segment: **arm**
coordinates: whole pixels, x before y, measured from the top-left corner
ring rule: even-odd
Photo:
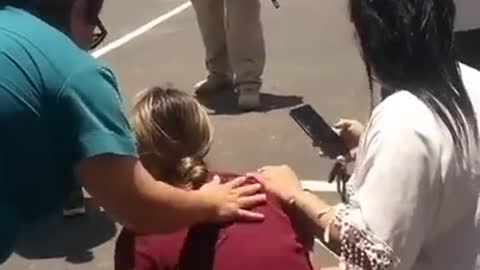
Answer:
[[[281,197],[293,204],[306,214],[314,224],[316,235],[348,265],[355,265],[365,269],[391,269],[400,262],[402,269],[410,269],[414,263],[422,245],[427,228],[431,226],[433,201],[438,190],[432,185],[433,173],[432,157],[436,156],[434,148],[422,132],[404,127],[399,129],[397,122],[392,125],[383,125],[381,130],[374,132],[367,137],[366,156],[358,166],[351,182],[360,179],[364,182],[352,199],[351,204],[333,208],[315,195],[304,192],[298,187],[293,189],[290,184],[289,189],[295,192],[285,193]],[[266,167],[264,181],[269,189],[286,191],[286,186],[272,183],[277,182],[298,181],[294,173],[285,167],[274,169]]]
[[[255,195],[261,186],[252,185],[242,186],[246,179],[240,179],[221,185],[212,182],[198,191],[185,191],[155,180],[143,167],[136,158],[110,155],[106,155],[87,159],[81,162],[77,168],[77,175],[86,190],[113,216],[120,222],[138,232],[147,233],[168,233],[194,224],[211,220],[227,220],[237,218],[244,218],[252,220],[261,220],[263,216],[259,214],[240,209],[241,208],[249,208],[265,200],[264,195],[260,194]]]
[[[325,234],[325,230],[329,225],[329,221],[335,216],[331,206],[319,198],[314,194],[308,191],[300,191],[292,196],[289,202],[299,211],[303,214],[299,221],[303,223],[303,226],[309,228],[309,231],[325,244],[324,238]],[[334,241],[329,241],[328,246],[330,250],[337,254],[340,254],[340,250],[338,232],[334,230],[330,232],[330,238]],[[319,211],[319,209],[324,209],[326,210]]]
[[[71,152],[75,153],[75,175],[88,192],[111,214],[120,221],[138,231],[145,232],[169,232],[198,222],[221,218],[231,219],[241,216],[255,218],[262,218],[257,214],[239,209],[263,201],[264,195],[247,196],[257,192],[260,187],[254,185],[239,187],[244,180],[233,181],[223,185],[215,183],[208,185],[200,191],[186,192],[157,181],[144,169],[137,157],[134,138],[122,109],[121,99],[112,74],[107,69],[91,68],[80,72],[71,77],[58,96],[59,116],[61,123],[68,132],[67,136],[71,141]]]
[[[188,192],[170,186],[154,179],[143,167],[137,158],[110,155],[106,155],[84,160],[77,166],[77,174],[78,178],[87,191],[113,216],[124,225],[145,233],[156,232],[170,232],[187,226],[214,218],[217,210],[215,203],[199,191]]]

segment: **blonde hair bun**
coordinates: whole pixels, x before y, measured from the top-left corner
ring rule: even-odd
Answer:
[[[135,130],[141,160],[148,171],[155,177],[171,184],[189,182],[194,186],[205,183],[208,174],[206,165],[203,159],[208,154],[213,137],[213,128],[207,113],[199,102],[192,96],[174,88],[151,87],[138,95],[132,111],[132,124]]]
[[[177,166],[177,172],[182,178],[191,182],[194,188],[199,188],[203,184],[204,184],[208,176],[208,169],[205,163],[202,158],[189,157],[185,157],[180,160]]]

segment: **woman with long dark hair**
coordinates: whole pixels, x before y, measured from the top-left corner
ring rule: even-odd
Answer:
[[[361,125],[357,122],[345,121],[340,134],[349,140],[348,145],[358,146],[355,169],[347,187],[347,202],[333,207],[314,195],[303,191],[293,170],[286,166],[263,168],[259,177],[269,190],[300,209],[308,216],[328,247],[338,254],[345,269],[455,270],[467,270],[480,269],[476,262],[480,246],[479,184],[478,115],[480,108],[480,73],[458,62],[455,54],[453,28],[456,8],[451,0],[350,0],[350,17],[354,26],[369,79],[377,82],[385,89],[393,89],[382,93],[382,101],[374,110],[360,138]]]

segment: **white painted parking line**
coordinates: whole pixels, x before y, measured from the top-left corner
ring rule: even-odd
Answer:
[[[191,6],[191,2],[189,1],[180,5],[174,9],[147,23],[133,31],[118,39],[95,51],[92,54],[93,57],[97,58],[102,56],[124,45],[130,41],[138,37],[151,30],[158,25],[166,21],[176,15],[182,12]]]

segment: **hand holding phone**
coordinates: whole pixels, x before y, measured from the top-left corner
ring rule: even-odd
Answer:
[[[343,140],[330,126],[310,105],[305,105],[291,110],[290,115],[308,136],[312,139],[314,146],[319,146],[324,154],[329,158],[334,159],[342,155],[349,155],[349,149]]]
[[[335,130],[343,140],[349,149],[353,149],[358,147],[360,139],[365,130],[365,128],[363,124],[356,120],[350,119],[342,119],[333,126]]]

